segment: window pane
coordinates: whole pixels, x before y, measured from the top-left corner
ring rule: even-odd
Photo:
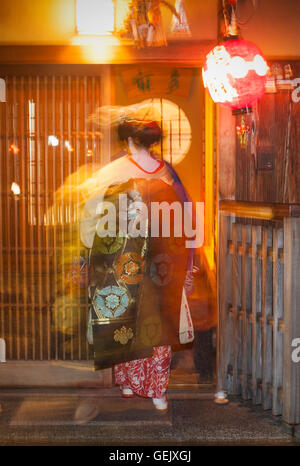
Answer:
[[[114,5],[112,0],[77,0],[76,5],[77,31],[80,34],[88,34],[92,35],[94,34],[98,35],[107,34],[114,30]]]

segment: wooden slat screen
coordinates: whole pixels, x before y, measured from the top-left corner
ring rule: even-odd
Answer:
[[[270,214],[270,206],[265,206],[253,205],[246,206],[248,213],[252,210],[256,219],[248,218],[242,203],[227,201],[223,201],[224,209],[221,205],[219,229],[219,262],[218,266],[219,324],[218,388],[232,394],[241,396],[243,400],[252,400],[253,404],[261,404],[265,410],[272,409],[273,415],[283,415],[283,420],[290,424],[300,424],[300,366],[292,361],[292,341],[300,333],[299,304],[299,261],[300,229],[300,218],[288,217],[289,212],[297,211],[296,206],[292,209],[285,208],[287,218],[262,220],[262,211],[265,210],[267,219]],[[277,206],[272,215],[276,216],[279,211]]]
[[[79,200],[78,190],[72,191],[72,184],[78,185],[82,177],[88,176],[91,165],[101,163],[101,140],[99,129],[87,118],[100,104],[100,76],[10,76],[6,78],[7,94],[6,103],[0,104],[0,158],[1,168],[0,181],[1,185],[0,234],[0,335],[6,342],[8,359],[25,360],[76,359],[75,360],[89,359],[89,350],[86,338],[87,294],[86,287],[78,284],[79,269],[84,265],[79,261],[80,245],[78,236]],[[62,185],[67,186],[64,197],[56,198]],[[12,193],[12,183],[16,184],[20,191]],[[81,251],[81,262],[86,259],[86,251]]]

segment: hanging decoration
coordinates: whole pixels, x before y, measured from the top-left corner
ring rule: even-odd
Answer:
[[[250,130],[250,128],[246,123],[245,117],[246,116],[242,115],[241,120],[241,122],[239,126],[236,126],[236,132],[239,139],[240,145],[241,148],[245,149],[247,146],[248,138]]]
[[[185,5],[184,0],[176,0],[175,4],[175,8],[178,13],[179,13],[179,19],[177,15],[173,15],[172,30],[174,36],[183,37],[190,37],[191,33],[187,18]]]
[[[203,68],[203,77],[204,85],[209,92],[214,102],[219,103],[232,109],[234,114],[251,112],[251,105],[261,99],[265,91],[266,78],[268,70],[267,64],[259,48],[253,43],[240,39],[238,35],[238,29],[235,11],[235,2],[232,0],[230,5],[231,9],[230,19],[228,19],[228,10],[224,11],[225,35],[222,42],[211,50],[207,56]]]
[[[120,37],[134,40],[134,41],[138,48],[141,48],[153,46],[166,46],[167,42],[161,14],[161,6],[167,7],[177,19],[179,23],[181,23],[181,19],[175,8],[166,0],[131,0],[129,4],[129,11],[124,23],[123,29],[119,31]]]

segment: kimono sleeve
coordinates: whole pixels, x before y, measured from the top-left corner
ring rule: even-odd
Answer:
[[[88,200],[85,205],[82,214],[80,224],[80,238],[82,242],[86,248],[91,249],[93,245],[97,223],[99,219],[99,215],[97,213],[97,207],[103,202],[104,194],[105,190],[103,190],[103,194],[101,193]]]

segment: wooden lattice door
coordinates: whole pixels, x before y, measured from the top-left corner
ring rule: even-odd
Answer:
[[[111,370],[94,373],[91,351],[86,338],[86,328],[88,301],[85,268],[87,252],[81,249],[78,233],[80,198],[79,184],[88,177],[94,167],[101,165],[101,138],[99,130],[88,118],[100,104],[101,84],[99,76],[79,76],[61,75],[23,76],[4,76],[6,83],[6,103],[1,103],[0,126],[1,175],[0,244],[0,337],[5,340],[7,364],[2,366],[1,386],[32,385],[75,385],[86,380],[93,380],[101,385],[110,384]]]

